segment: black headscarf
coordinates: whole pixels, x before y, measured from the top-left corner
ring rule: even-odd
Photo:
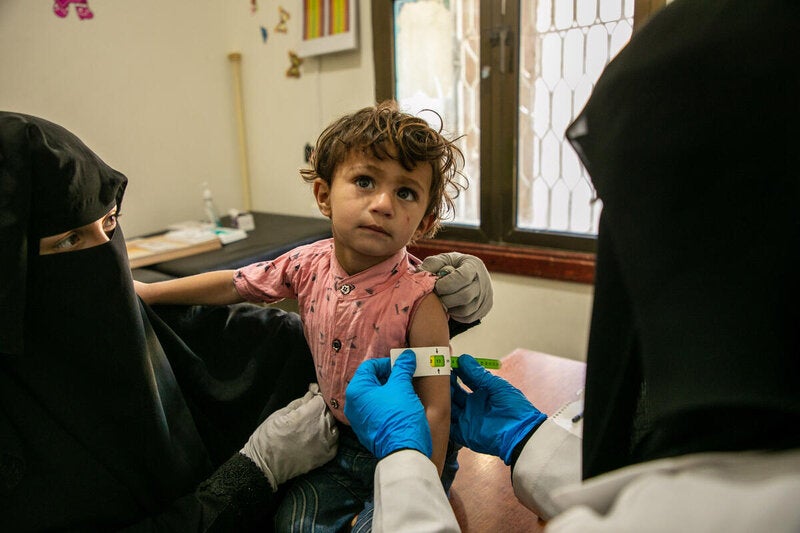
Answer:
[[[583,449],[583,475],[588,478],[632,463],[693,452],[782,448],[800,445],[800,276],[800,177],[796,130],[800,117],[799,48],[795,46],[800,29],[800,8],[798,2],[777,0],[676,1],[648,22],[604,71],[585,109],[567,133],[589,172],[603,204],[599,233],[595,298],[587,360],[586,404]]]
[[[20,354],[23,347],[23,321],[25,314],[28,270],[39,253],[39,239],[85,225],[102,217],[116,204],[120,204],[127,182],[125,176],[112,169],[101,160],[76,137],[60,126],[38,118],[14,113],[0,112],[0,247],[3,253],[0,259],[0,279],[4,280],[0,294],[0,354]]]
[[[0,113],[0,148],[3,210],[2,247],[5,279],[13,279],[17,287],[3,289],[3,353],[0,357],[0,404],[3,430],[2,455],[2,500],[13,510],[11,524],[24,523],[26,528],[72,526],[50,521],[57,516],[93,516],[96,524],[121,525],[158,511],[163,503],[193,490],[200,472],[207,474],[211,465],[164,353],[139,304],[133,288],[121,229],[116,230],[110,242],[86,250],[38,256],[38,239],[98,220],[122,199],[126,178],[106,165],[77,138],[59,126],[34,117],[9,113]],[[46,497],[60,492],[58,502]]]
[[[0,242],[2,273],[0,349],[0,522],[12,530],[76,529],[107,530],[135,524],[146,530],[156,523],[180,530],[201,530],[211,524],[248,523],[250,509],[263,512],[271,494],[264,475],[252,463],[236,454],[260,420],[302,393],[315,376],[299,320],[278,310],[255,307],[164,309],[169,325],[135,296],[121,228],[117,227],[109,243],[82,250],[39,256],[39,239],[96,221],[121,202],[127,178],[107,166],[73,134],[45,120],[16,113],[0,112]],[[201,481],[206,492],[193,496]],[[226,465],[204,482],[223,461]],[[171,326],[186,334],[179,338]]]

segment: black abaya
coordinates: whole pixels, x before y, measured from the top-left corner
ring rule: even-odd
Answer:
[[[0,348],[0,508],[3,530],[114,530],[127,527],[137,530],[242,530],[268,526],[272,492],[266,477],[250,460],[237,452],[265,415],[303,393],[314,372],[297,318],[278,311],[247,306],[209,310],[164,310],[181,329],[201,328],[208,339],[195,345],[206,349],[194,351],[135,296],[121,229],[115,230],[110,242],[84,250],[38,256],[38,239],[96,221],[121,202],[126,181],[65,129],[36,117],[0,112],[0,237],[2,274],[18,286],[3,285]]]
[[[584,111],[567,132],[588,170],[603,205],[599,235],[595,297],[587,359],[582,475],[590,477],[635,463],[696,452],[800,447],[800,314],[797,266],[800,262],[800,185],[797,137],[800,49],[793,44],[800,29],[800,9],[797,2],[782,0],[675,1],[641,28],[603,73]]]

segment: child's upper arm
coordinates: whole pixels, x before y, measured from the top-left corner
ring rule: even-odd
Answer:
[[[448,318],[439,299],[435,294],[431,293],[420,302],[411,324],[408,337],[410,347],[437,346],[449,346],[449,339]],[[415,378],[415,387],[426,409],[433,407],[437,405],[441,408],[445,408],[449,419],[450,385],[449,376],[428,376],[430,377]]]
[[[448,317],[436,293],[430,293],[421,300],[413,317],[409,329],[408,336],[409,346],[449,346],[449,339]]]
[[[414,387],[424,407],[431,431],[433,450],[431,458],[441,476],[444,466],[450,427],[450,375],[438,375],[414,378]],[[420,302],[409,329],[408,339],[410,347],[437,346],[449,346],[449,339],[448,318],[441,303],[435,294],[431,293]]]
[[[285,298],[297,299],[297,285],[296,278],[299,268],[294,268],[299,264],[298,259],[299,255],[296,249],[283,254],[275,259],[256,263],[243,267],[237,271],[234,280],[238,293],[246,300],[270,303],[279,301]]]

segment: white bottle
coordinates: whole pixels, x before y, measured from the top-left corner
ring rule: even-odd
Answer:
[[[203,193],[204,207],[207,222],[211,223],[213,226],[220,227],[221,223],[220,219],[213,201],[213,198],[210,190],[206,184],[204,184],[205,188]]]

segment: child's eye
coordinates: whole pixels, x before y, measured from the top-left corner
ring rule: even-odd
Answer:
[[[373,185],[373,180],[370,178],[366,176],[360,176],[356,178],[355,183],[358,187],[363,188],[369,188]]]
[[[402,188],[397,192],[398,197],[404,200],[413,201],[417,199],[417,194],[413,190],[406,188]]]
[[[80,242],[79,236],[75,233],[71,233],[65,237],[57,242],[53,247],[55,249],[64,250],[68,250],[76,246]]]

